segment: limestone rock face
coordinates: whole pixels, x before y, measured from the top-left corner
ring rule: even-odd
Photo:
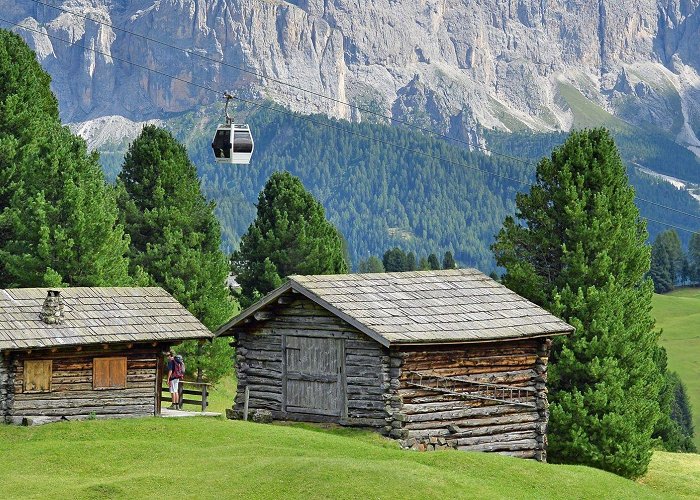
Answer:
[[[184,83],[188,81],[216,90],[231,90],[248,99],[271,98],[292,109],[352,119],[369,119],[368,113],[337,102],[345,101],[468,140],[476,140],[477,125],[508,130],[527,128],[538,130],[569,129],[577,121],[574,107],[561,90],[574,87],[589,102],[635,124],[653,125],[670,133],[687,147],[700,147],[700,0],[290,0],[57,0],[62,9],[95,19],[89,20],[27,0],[0,0],[3,17],[27,27],[16,30],[29,41],[52,76],[65,121],[84,121],[107,115],[120,115],[134,121],[158,118],[213,102],[216,96],[212,91]],[[190,55],[142,38],[130,32],[192,51]],[[279,80],[335,99],[324,99],[274,81]],[[177,76],[178,81],[156,72]]]

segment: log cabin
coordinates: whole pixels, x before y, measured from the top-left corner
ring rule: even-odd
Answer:
[[[76,287],[53,290],[38,288],[0,290],[0,422],[14,423],[43,422],[67,419],[144,416],[159,415],[164,352],[174,344],[190,339],[206,340],[212,337],[211,332],[162,288],[98,288]]]
[[[236,337],[238,386],[230,418],[242,418],[260,411],[269,412],[273,418],[370,427],[401,442],[402,447],[420,450],[451,449],[489,451],[546,461],[548,409],[546,383],[548,358],[552,336],[572,334],[574,328],[475,269],[397,273],[312,276],[295,276],[220,328],[215,335]]]

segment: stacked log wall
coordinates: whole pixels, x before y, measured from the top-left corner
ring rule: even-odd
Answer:
[[[393,348],[392,355],[400,359],[401,369],[399,395],[402,402],[402,418],[401,435],[403,447],[423,450],[447,448],[474,451],[492,451],[504,454],[546,461],[546,434],[548,417],[546,385],[547,365],[550,341],[545,338],[493,343]],[[443,377],[464,377],[475,381],[530,389],[521,400],[533,406],[528,407],[476,399],[470,399],[411,386],[411,372],[429,373]],[[454,386],[458,392],[475,391],[474,386],[469,384]]]
[[[236,328],[236,368],[238,376],[238,385],[233,414],[240,418],[244,409],[246,386],[249,391],[248,410],[250,414],[259,409],[271,411],[273,418],[306,421],[328,421],[350,426],[367,426],[390,432],[391,424],[387,419],[398,402],[385,395],[391,389],[390,362],[388,350],[344,321],[308,299],[290,294],[282,297],[281,302],[261,313],[259,321],[251,321],[248,325]],[[343,339],[344,345],[344,390],[346,407],[341,416],[326,416],[286,411],[283,407],[283,360],[285,339],[294,336]],[[398,388],[398,376],[394,383]]]
[[[8,362],[8,352],[3,350],[0,354],[0,422],[4,422],[6,421],[9,409],[11,407],[13,395],[12,390],[13,385]]]
[[[161,350],[154,347],[136,346],[122,349],[112,346],[107,350],[100,346],[90,346],[78,351],[74,348],[61,349],[54,352],[50,350],[15,351],[8,358],[10,372],[14,378],[12,386],[14,399],[7,415],[8,422],[21,423],[24,419],[53,420],[63,418],[71,419],[91,417],[122,417],[154,415],[156,411],[156,395],[160,390],[160,383],[157,379],[158,358]],[[127,357],[127,384],[125,388],[93,389],[93,359],[99,357]],[[24,360],[52,360],[51,392],[24,392]]]

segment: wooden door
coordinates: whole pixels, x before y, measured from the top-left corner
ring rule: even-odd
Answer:
[[[284,399],[285,411],[330,416],[344,416],[346,409],[344,382],[344,344],[342,339],[286,336],[284,344],[284,361],[285,389]]]

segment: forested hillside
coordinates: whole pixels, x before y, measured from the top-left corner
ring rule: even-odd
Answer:
[[[389,248],[398,246],[419,256],[451,250],[460,265],[477,267],[489,273],[495,266],[489,247],[505,216],[513,212],[516,192],[526,190],[533,179],[536,161],[565,140],[567,134],[501,134],[490,132],[485,134],[492,150],[528,160],[524,162],[497,155],[466,151],[460,144],[434,138],[405,128],[366,123],[356,124],[328,119],[322,116],[302,117],[260,109],[247,118],[255,134],[256,149],[250,166],[219,166],[211,160],[210,137],[215,127],[214,120],[201,114],[183,115],[168,122],[177,137],[186,144],[194,162],[198,167],[206,195],[216,201],[226,250],[233,250],[255,216],[255,200],[265,182],[274,170],[288,170],[298,177],[324,206],[330,220],[343,232],[354,265],[370,255],[380,256]],[[700,216],[697,200],[669,184],[638,172],[631,164],[638,163],[653,169],[660,168],[664,155],[694,164],[693,154],[662,139],[655,141],[651,135],[646,137],[644,149],[637,149],[640,139],[619,133],[617,138],[628,166],[628,174],[641,198]],[[694,228],[698,219],[645,202],[637,201],[642,214],[665,223]],[[121,161],[119,152],[102,156],[109,177],[114,177]],[[652,238],[667,226],[650,221],[649,228]],[[125,145],[116,145],[109,150],[118,151]],[[690,235],[679,231],[685,242]],[[215,117],[220,109],[211,111]]]

